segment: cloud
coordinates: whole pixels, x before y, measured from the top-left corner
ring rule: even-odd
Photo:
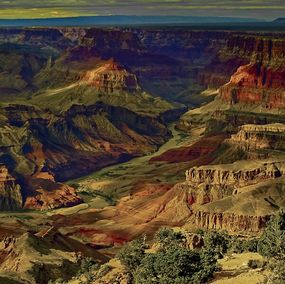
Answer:
[[[0,18],[24,18],[49,17],[53,16],[60,17],[69,16],[92,15],[122,14],[133,15],[188,15],[223,16],[234,16],[245,17],[252,16],[266,18],[271,18],[281,16],[285,11],[285,4],[284,0],[166,0],[162,1],[154,0],[138,0],[134,1],[128,0],[64,0],[35,0],[31,1],[25,0],[0,0]],[[38,9],[36,11],[31,9]]]

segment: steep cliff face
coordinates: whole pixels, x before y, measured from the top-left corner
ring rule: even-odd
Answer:
[[[229,140],[227,140],[227,143],[236,145],[240,148],[245,150],[268,149],[285,150],[285,143],[284,145],[285,138],[285,125],[280,123],[273,124],[260,125],[250,124],[241,126],[236,134],[233,134]]]
[[[244,232],[248,233],[257,234],[261,232],[264,228],[266,226],[266,222],[270,221],[270,216],[257,216],[239,215],[235,213],[218,213],[203,211],[196,211],[192,219],[197,227],[201,228],[217,230],[226,230],[230,232]]]
[[[15,178],[9,174],[8,170],[5,165],[1,164],[0,167],[0,210],[17,210],[21,208],[22,208],[23,203],[23,199],[20,185],[17,183]]]
[[[285,75],[285,68],[284,64],[285,52],[285,41],[280,38],[274,38],[272,34],[271,36],[258,37],[246,37],[238,36],[229,42],[226,49],[237,49],[241,55],[249,60],[249,64],[242,64],[232,76],[229,82],[220,89],[220,97],[234,105],[238,103],[253,104],[261,104],[265,109],[284,108],[285,104],[284,95],[285,84],[283,79]]]
[[[234,104],[240,103],[251,104],[261,104],[265,108],[269,109],[276,108],[284,108],[285,104],[285,99],[284,94],[285,88],[285,84],[283,79],[285,75],[285,68],[281,66],[277,67],[270,67],[260,64],[252,63],[247,65],[239,67],[236,73],[231,78],[230,82],[223,86],[220,90],[220,95],[222,99]]]
[[[232,195],[210,203],[198,206],[193,206],[192,210],[193,214],[190,218],[187,226],[196,225],[196,226],[211,229],[224,229],[234,233],[258,234],[263,230],[271,216],[277,212],[279,208],[283,208],[285,203],[284,194],[285,187],[284,176],[272,179],[252,185],[239,188],[236,194]]]
[[[285,162],[249,162],[243,161],[241,162],[237,162],[231,165],[219,165],[195,167],[186,172],[186,183],[189,187],[189,203],[205,204],[237,193],[237,189],[246,186],[282,176],[285,174]]]

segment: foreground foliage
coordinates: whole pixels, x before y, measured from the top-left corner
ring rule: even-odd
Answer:
[[[132,277],[135,284],[142,284],[161,283],[165,284],[172,283],[182,284],[191,283],[203,283],[212,276],[217,267],[217,254],[213,251],[205,249],[201,250],[192,250],[186,247],[186,241],[183,235],[172,230],[166,228],[159,231],[154,238],[158,245],[156,250],[153,252],[146,253],[145,249],[147,248],[145,238],[133,241],[126,245],[118,255],[121,262],[125,265]]]
[[[272,217],[266,228],[263,233],[258,243],[258,252],[262,255],[266,257],[272,261],[270,267],[272,271],[272,274],[269,280],[269,283],[280,284],[285,282],[285,210],[280,210],[276,216]]]

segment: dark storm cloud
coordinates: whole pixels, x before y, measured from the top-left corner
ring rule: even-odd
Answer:
[[[93,1],[83,0],[36,0],[32,1],[24,0],[0,0],[0,17],[11,17],[14,15],[17,17],[37,17],[52,16],[97,15],[119,14],[146,15],[194,15],[217,16],[232,16],[247,17],[272,18],[282,16],[285,11],[285,0],[204,0],[166,0],[162,1],[152,0],[138,0],[134,1],[128,0],[97,0]]]

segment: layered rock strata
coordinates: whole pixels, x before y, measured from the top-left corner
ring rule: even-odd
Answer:
[[[273,179],[285,175],[285,162],[277,162],[257,163],[244,161],[246,162],[237,162],[232,165],[219,165],[195,167],[186,172],[186,183],[189,187],[189,202],[194,203],[203,204],[218,200],[230,195],[234,194],[236,189],[245,186],[258,183],[269,179]]]
[[[229,82],[220,89],[220,95],[223,100],[227,101],[231,104],[234,105],[238,103],[251,104],[259,104],[266,109],[280,109],[285,107],[285,85],[283,79],[285,75],[285,66],[274,67],[270,67],[261,63],[253,63],[239,67],[236,73],[231,78]]]
[[[135,75],[130,73],[125,69],[117,63],[111,60],[111,61],[93,70],[87,71],[83,77],[80,81],[82,83],[86,83],[96,88],[100,91],[109,93],[126,91],[130,91],[132,92],[141,90],[139,86],[138,87],[137,79]]]
[[[284,206],[285,202],[284,195],[285,185],[284,181],[285,169],[285,161],[272,161],[271,160],[254,162],[250,161],[237,162],[231,165],[223,165],[205,166],[193,168],[186,172],[186,181],[184,185],[188,193],[188,203],[192,214],[186,226],[220,230],[227,230],[231,232],[237,232],[255,234],[260,233],[265,226],[270,217],[279,208]]]
[[[15,178],[11,175],[10,175],[8,170],[4,164],[0,165],[0,210],[17,210],[21,208],[23,204],[23,199],[20,185],[17,182]]]
[[[285,124],[276,123],[274,124],[258,125],[252,124],[244,125],[240,127],[238,132],[232,135],[230,139],[227,142],[231,144],[237,145],[238,147],[243,149],[247,151],[259,149],[268,149],[285,150]]]

